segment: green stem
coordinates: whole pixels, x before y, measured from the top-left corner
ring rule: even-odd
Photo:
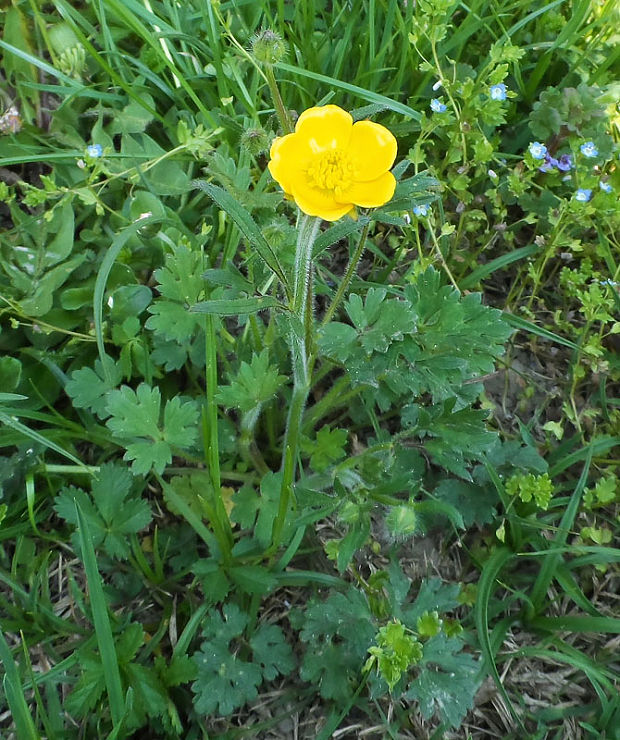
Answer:
[[[265,65],[265,74],[273,101],[283,132],[285,135],[293,132],[293,127],[291,119],[287,109],[285,107],[279,91],[273,70],[272,65]]]
[[[273,526],[272,543],[271,549],[275,550],[278,545],[292,493],[292,488],[295,477],[302,418],[310,388],[310,356],[306,329],[312,310],[313,299],[311,285],[312,250],[321,222],[320,218],[303,215],[299,224],[294,273],[294,285],[290,337],[290,345],[294,385],[289,409],[282,456],[282,480],[279,511]]]
[[[312,406],[304,416],[304,421],[302,427],[302,431],[310,431],[322,417],[334,410],[343,406],[351,399],[355,397],[364,389],[364,385],[358,385],[350,389],[350,380],[349,376],[343,376],[338,379],[327,393],[316,403]]]
[[[443,254],[433,228],[431,224],[429,231],[435,250],[444,269],[450,281],[455,289],[460,292],[460,290],[451,272]]]
[[[327,310],[321,323],[322,327],[330,321],[344,296],[354,275],[362,255],[370,226],[370,221],[364,227],[355,251],[348,264],[343,278],[339,286],[335,296],[331,304]]]
[[[256,444],[254,433],[255,428],[261,412],[262,404],[243,415],[241,422],[240,451],[244,460],[252,465],[261,477],[267,474],[270,470]]]
[[[213,524],[218,542],[222,550],[222,555],[225,562],[230,561],[233,542],[233,537],[229,519],[221,495],[221,479],[219,459],[219,446],[217,416],[217,405],[215,399],[217,388],[217,358],[215,329],[212,315],[206,314],[205,319],[206,351],[205,355],[206,365],[206,389],[208,440],[207,458],[213,492],[213,504],[215,516]]]

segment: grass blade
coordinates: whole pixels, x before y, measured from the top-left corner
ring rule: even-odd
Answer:
[[[40,736],[37,731],[25,698],[16,663],[2,632],[0,632],[0,659],[4,667],[5,673],[3,680],[3,688],[15,725],[17,736],[20,740],[38,740]]]
[[[498,548],[484,564],[479,582],[476,603],[474,607],[474,616],[480,644],[486,666],[494,680],[513,718],[523,727],[521,722],[503,685],[497,668],[489,634],[489,623],[488,619],[489,603],[495,587],[496,578],[507,562],[513,558],[515,554],[506,548]]]
[[[530,623],[533,627],[554,632],[565,631],[586,633],[590,632],[599,633],[603,633],[620,634],[620,619],[609,617],[604,617],[572,615],[557,617],[538,617],[531,620]]]
[[[78,534],[90,597],[93,620],[98,644],[113,723],[116,727],[122,722],[125,711],[125,705],[115,645],[108,613],[108,608],[103,589],[102,580],[97,567],[96,557],[87,523],[76,501],[75,503],[78,523]]]
[[[517,329],[529,332],[542,338],[570,348],[579,351],[580,349],[575,343],[563,337],[553,333],[537,325],[511,313],[504,311],[503,316],[507,322]]]
[[[243,315],[257,312],[265,309],[279,306],[284,308],[277,299],[271,296],[256,297],[224,300],[211,300],[203,301],[191,306],[190,311],[194,313],[212,314],[224,316],[230,316]]]
[[[519,260],[530,256],[538,252],[541,249],[536,245],[531,245],[522,247],[496,258],[485,264],[481,265],[463,279],[459,281],[459,286],[463,291],[472,288],[481,280],[497,270],[503,269],[509,265]]]
[[[332,77],[310,71],[304,68],[284,63],[278,63],[277,68],[291,73],[296,77],[300,76],[309,78],[322,83],[329,89],[336,87],[341,89],[369,102],[381,105],[388,109],[417,121],[421,120],[421,116],[419,112],[404,104],[377,93],[372,92],[362,87],[341,81]]]
[[[103,323],[103,299],[108,278],[115,261],[126,242],[146,225],[162,221],[162,217],[148,216],[138,220],[119,233],[113,241],[100,266],[96,280],[93,298],[94,325],[97,345],[100,359],[106,376],[110,379],[106,352],[104,344],[102,327]]]
[[[81,468],[87,468],[78,458],[38,432],[23,424],[14,417],[0,411],[0,422],[27,437],[46,447],[51,449],[70,460]]]
[[[581,475],[561,520],[555,539],[551,544],[556,547],[565,545],[569,533],[572,528],[574,520],[577,514],[582,495],[587,479],[593,454],[591,446]],[[562,558],[561,554],[554,553],[547,556],[542,566],[532,590],[531,598],[534,614],[538,612],[542,606],[548,588],[554,576],[558,563]]]

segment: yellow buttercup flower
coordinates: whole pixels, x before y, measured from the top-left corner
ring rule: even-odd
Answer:
[[[397,154],[397,142],[392,133],[383,126],[367,120],[354,123],[350,114],[336,105],[309,108],[303,112],[296,123],[295,132],[276,139],[271,146],[269,168],[271,174],[289,198],[293,199],[304,213],[334,222],[358,206],[368,208],[381,206],[392,198],[397,182],[390,170]]]

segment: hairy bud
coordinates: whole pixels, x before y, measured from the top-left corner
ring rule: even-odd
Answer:
[[[286,43],[279,34],[269,29],[262,29],[252,38],[251,45],[251,49],[255,59],[261,63],[271,65],[275,64],[283,59],[287,52],[287,48]]]
[[[241,137],[241,146],[254,156],[258,156],[269,149],[269,138],[266,132],[262,128],[256,129],[249,129],[244,132]]]

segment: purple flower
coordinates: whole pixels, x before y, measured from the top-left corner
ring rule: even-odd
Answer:
[[[545,155],[545,162],[539,167],[539,171],[544,172],[549,172],[556,168],[562,172],[568,172],[572,167],[572,157],[568,154],[561,155],[559,159],[554,158],[547,152]]]
[[[559,167],[559,163],[557,159],[553,158],[552,156],[547,153],[545,156],[545,160],[543,164],[539,167],[539,171],[544,172],[548,172],[552,171],[555,167]]]
[[[569,171],[573,166],[572,158],[570,154],[564,154],[560,156],[560,157],[556,165],[559,170],[563,172]]]

